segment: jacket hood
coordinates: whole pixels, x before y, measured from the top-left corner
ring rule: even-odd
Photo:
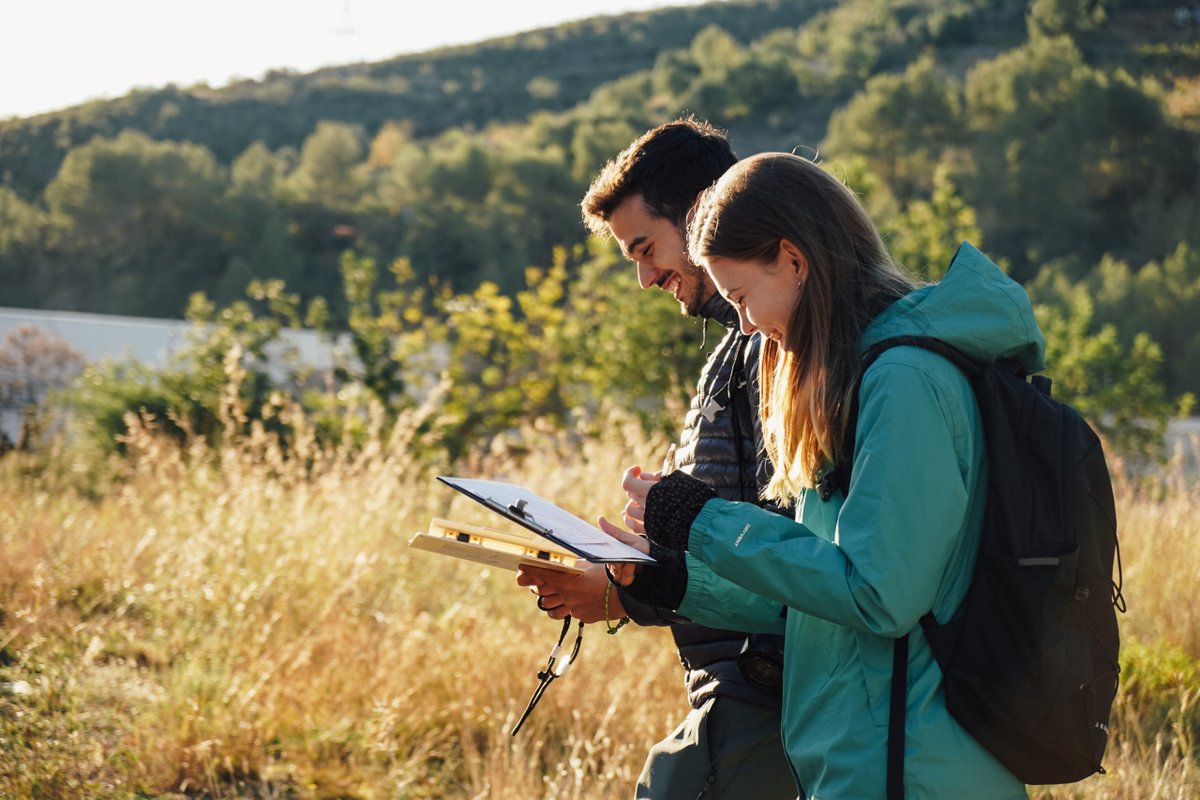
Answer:
[[[1023,287],[1011,279],[994,263],[968,242],[962,242],[942,281],[916,290],[897,301],[869,324],[863,335],[863,352],[874,343],[897,336],[927,336],[941,339],[976,360],[987,362],[1005,359],[1016,360],[1029,375],[1044,369],[1045,339],[1037,325],[1029,298]]]

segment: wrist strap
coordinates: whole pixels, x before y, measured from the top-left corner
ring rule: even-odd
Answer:
[[[606,627],[606,631],[610,636],[616,633],[631,620],[628,616],[623,616],[614,627],[611,622],[609,608],[609,598],[613,583],[610,581],[605,585],[604,600],[604,612]]]

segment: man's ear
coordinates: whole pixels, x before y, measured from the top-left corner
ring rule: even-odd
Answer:
[[[793,243],[787,239],[780,239],[780,259],[788,268],[794,270],[799,281],[803,282],[807,280],[809,266],[807,256]]]

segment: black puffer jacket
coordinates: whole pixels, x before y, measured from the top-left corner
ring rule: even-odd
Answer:
[[[759,338],[740,334],[736,310],[717,293],[701,309],[701,317],[718,322],[727,331],[706,362],[672,458],[674,468],[700,478],[725,499],[759,502],[757,498],[771,475],[771,465],[761,447],[757,381]],[[732,696],[767,708],[780,708],[780,693],[750,684],[741,676],[736,660],[747,640],[747,633],[703,627],[668,610],[645,605],[618,587],[625,611],[636,624],[653,626],[670,625],[683,664],[690,703],[696,708],[714,694]],[[782,637],[755,635],[756,644],[774,648],[782,661]]]

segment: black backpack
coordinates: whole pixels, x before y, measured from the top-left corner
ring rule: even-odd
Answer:
[[[955,617],[940,625],[930,611],[919,621],[943,674],[947,708],[957,721],[1026,784],[1069,783],[1099,772],[1108,737],[1107,721],[1117,688],[1119,639],[1116,610],[1124,611],[1112,484],[1098,436],[1072,407],[1050,398],[1050,379],[1038,375],[1029,381],[1015,363],[978,363],[938,338],[901,336],[872,345],[863,360],[862,373],[885,351],[896,346],[919,346],[949,359],[970,379],[979,406],[987,450],[988,494],[977,560],[971,584]],[[908,636],[895,644],[888,746],[888,799],[903,797],[903,762]],[[857,392],[844,450],[852,454],[857,410]],[[830,475],[842,487],[848,487],[849,465],[842,465]],[[1115,554],[1118,578],[1112,581]]]

